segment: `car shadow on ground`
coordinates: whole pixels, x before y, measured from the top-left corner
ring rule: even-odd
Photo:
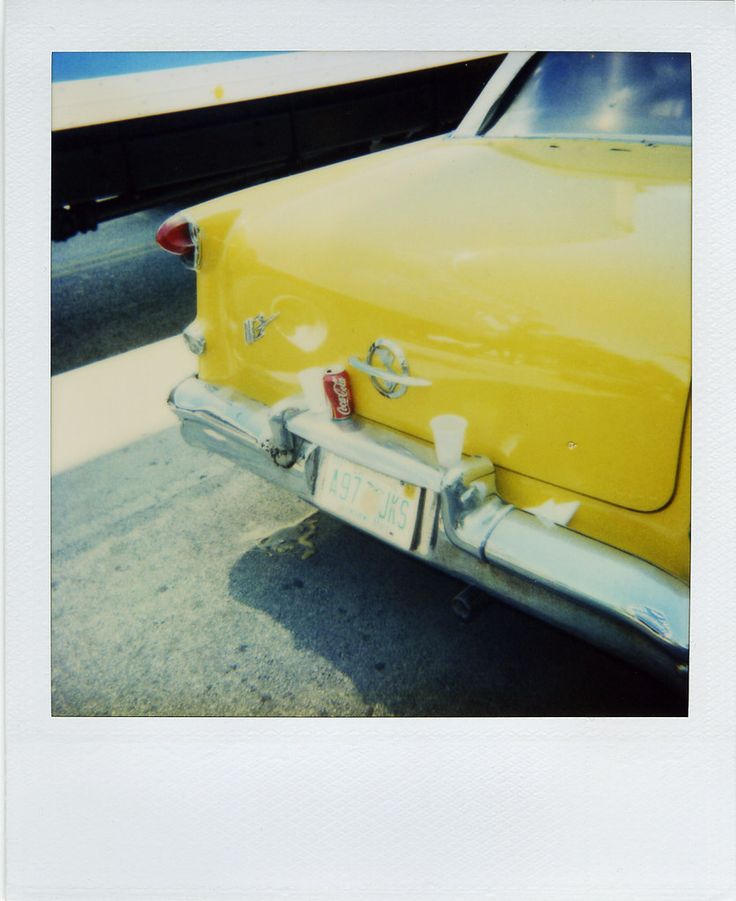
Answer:
[[[375,708],[399,716],[686,715],[687,703],[657,681],[561,631],[494,599],[470,622],[462,622],[451,610],[451,601],[463,584],[322,513],[308,521],[307,538],[281,536],[283,547],[254,547],[239,560],[230,573],[230,592],[234,600],[266,613],[292,634],[295,647],[319,655],[349,678],[370,712]]]

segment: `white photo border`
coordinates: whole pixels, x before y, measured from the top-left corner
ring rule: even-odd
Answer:
[[[733,372],[734,306],[734,36],[732,3],[715,0],[572,0],[568,2],[394,2],[221,0],[208,5],[188,0],[99,4],[91,0],[5,1],[5,317],[7,898],[165,898],[366,897],[591,899],[733,897],[735,844],[734,701],[733,403],[728,388]],[[693,249],[694,377],[692,651],[690,716],[682,719],[166,719],[52,719],[49,694],[49,246],[51,54],[54,50],[377,49],[411,50],[602,49],[686,51],[692,53],[694,110]]]

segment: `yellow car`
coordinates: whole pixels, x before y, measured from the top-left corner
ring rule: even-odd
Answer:
[[[690,56],[686,53],[509,53],[455,132],[260,185],[192,207],[162,224],[156,239],[197,271],[197,316],[184,335],[199,360],[199,374],[176,387],[169,398],[189,442],[228,455],[334,516],[683,686],[687,679],[689,622],[691,226]]]

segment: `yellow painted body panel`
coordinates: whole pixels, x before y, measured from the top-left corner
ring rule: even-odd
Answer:
[[[689,445],[681,455],[690,385],[690,147],[579,140],[434,139],[270,183],[209,202],[187,211],[202,229],[202,265],[198,275],[198,316],[208,343],[199,368],[204,380],[231,386],[268,404],[298,391],[298,370],[365,356],[372,340],[390,337],[404,349],[414,375],[431,380],[431,387],[412,388],[400,399],[383,399],[363,373],[351,371],[357,410],[366,417],[429,440],[431,417],[451,411],[469,419],[465,452],[486,454],[499,466],[499,490],[510,502],[526,507],[549,499],[582,501],[571,527],[638,554],[685,578],[689,561]],[[279,314],[259,342],[247,346],[242,335],[245,318]]]

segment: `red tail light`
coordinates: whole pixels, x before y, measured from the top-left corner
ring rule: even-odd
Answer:
[[[176,214],[165,221],[159,228],[156,234],[156,241],[166,251],[179,256],[188,268],[198,269],[200,255],[199,232],[196,224],[180,214]]]

